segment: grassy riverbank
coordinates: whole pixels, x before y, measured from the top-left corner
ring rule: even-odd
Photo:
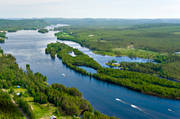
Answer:
[[[84,119],[86,119],[90,117],[100,119],[115,119],[102,114],[96,111],[93,111],[92,107],[88,101],[83,98],[81,93],[75,88],[68,88],[60,84],[56,84],[48,85],[46,81],[46,77],[39,73],[33,73],[31,70],[29,65],[26,66],[26,71],[24,72],[16,63],[16,59],[10,55],[3,54],[0,58],[0,114],[0,118],[6,118],[23,119],[27,116],[31,119],[49,119],[51,115],[55,115],[59,118],[68,119],[79,119],[81,114]]]
[[[117,84],[143,93],[154,95],[161,97],[176,99],[180,99],[180,83],[171,81],[151,75],[144,73],[134,72],[130,71],[107,68],[105,68],[101,67],[98,63],[88,56],[76,49],[74,49],[64,44],[60,43],[52,43],[47,46],[46,51],[47,54],[51,54],[51,55],[54,59],[57,53],[57,57],[61,58],[63,62],[64,63],[71,68],[72,68],[84,74],[89,74],[85,71],[82,70],[77,66],[82,65],[87,66],[96,69],[98,73],[92,75],[97,79]],[[73,57],[68,53],[71,52],[74,51],[76,56]]]

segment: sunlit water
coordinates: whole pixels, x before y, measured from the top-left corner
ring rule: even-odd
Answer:
[[[153,61],[149,59],[137,58],[139,57],[135,58],[131,58],[126,56],[119,57],[111,56],[104,55],[106,56],[96,54],[92,52],[92,51],[87,48],[83,47],[79,44],[71,41],[67,41],[57,40],[60,42],[68,45],[74,48],[78,49],[84,53],[91,57],[104,67],[109,67],[109,66],[105,64],[108,63],[110,61],[114,60],[120,63],[121,62],[138,62],[140,63],[153,62]]]
[[[8,39],[6,40],[5,44],[0,44],[0,45],[4,50],[5,53],[10,53],[15,56],[20,67],[24,69],[26,64],[30,64],[31,68],[34,72],[40,72],[47,76],[49,84],[55,83],[59,83],[69,87],[76,87],[82,92],[85,99],[89,100],[93,107],[101,112],[111,116],[121,117],[119,118],[124,119],[180,119],[180,101],[177,101],[168,99],[164,99],[152,96],[146,95],[115,85],[111,84],[91,78],[87,76],[84,76],[70,69],[64,65],[60,59],[52,60],[49,55],[46,55],[44,51],[48,43],[55,42],[57,41],[52,31],[46,34],[41,34],[36,31],[19,31],[15,33],[8,33],[7,35]],[[97,61],[104,65],[107,60],[105,57],[110,57],[106,56],[93,57],[94,54],[87,49],[83,48],[79,45],[79,49],[85,53],[90,55]],[[77,46],[78,44],[71,42],[69,43]],[[132,61],[128,57],[125,61],[129,60]]]

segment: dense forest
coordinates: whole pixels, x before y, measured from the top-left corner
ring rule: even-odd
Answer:
[[[125,62],[117,63],[119,62],[112,60],[114,61],[110,61],[106,64],[113,68],[116,67],[117,67],[122,70],[132,71],[136,72],[140,72],[150,74],[154,74],[152,75],[158,76],[169,79],[178,80],[180,80],[180,67],[179,69],[180,63],[180,56],[173,54],[174,55],[160,56],[162,55],[157,56],[154,60],[154,62],[142,63],[129,62]]]
[[[94,27],[103,29],[104,28],[127,28],[132,26],[136,26],[139,27],[139,25],[150,24],[179,24],[180,22],[180,20],[178,19],[111,19],[113,18],[107,19],[103,19],[97,18],[99,19],[88,18],[80,19],[82,18],[77,19],[79,18],[47,18],[43,20],[50,24],[67,24],[73,27],[94,28]]]
[[[39,29],[38,32],[41,33],[47,33],[50,32],[46,29]]]
[[[24,71],[20,68],[19,68],[15,58],[9,54],[3,54],[0,57],[0,118],[2,119],[19,118],[17,119],[25,118],[19,110],[20,107],[27,116],[32,119],[36,119],[43,118],[44,116],[49,118],[52,114],[56,115],[57,117],[61,117],[66,118],[66,116],[70,116],[78,119],[81,114],[84,119],[98,118],[96,119],[115,119],[104,115],[96,111],[94,112],[92,107],[88,101],[83,98],[81,93],[75,88],[68,88],[60,84],[56,84],[48,85],[46,81],[48,79],[40,73],[33,73],[29,65],[26,65],[26,71]],[[45,112],[44,109],[48,109]],[[1,52],[2,53],[2,49]]]
[[[77,49],[72,48],[62,43],[56,42],[58,43],[54,43],[48,44],[48,45],[46,49],[46,53],[51,55],[53,59],[57,53],[57,57],[62,59],[63,63],[64,63],[71,68],[75,70],[84,74],[89,74],[84,70],[78,67],[79,66],[87,66],[96,69],[98,73],[91,75],[97,78],[97,79],[124,86],[131,89],[144,93],[158,96],[163,97],[175,99],[180,99],[180,83],[161,78],[154,75],[152,75],[144,73],[135,72],[123,70],[108,68],[104,68],[102,67],[95,61],[87,55],[84,54]],[[70,52],[74,51],[72,52],[74,52],[76,56],[72,57],[69,53]],[[153,70],[157,69],[156,68],[155,66],[152,70]],[[173,58],[170,60],[174,60]]]
[[[48,23],[41,19],[28,19],[16,20],[12,20],[0,19],[0,30],[2,30],[10,32],[14,32],[18,30],[33,30],[41,28],[43,28],[48,25]]]

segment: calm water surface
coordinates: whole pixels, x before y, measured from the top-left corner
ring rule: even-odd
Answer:
[[[90,101],[94,108],[105,114],[118,117],[122,119],[180,119],[180,101],[165,99],[160,98],[142,94],[122,87],[111,84],[106,83],[87,76],[84,76],[80,74],[75,72],[62,64],[62,61],[58,59],[52,60],[49,55],[46,55],[44,51],[48,43],[55,42],[57,41],[52,31],[46,34],[41,34],[36,31],[19,31],[15,33],[8,33],[6,43],[0,45],[4,50],[5,53],[10,53],[15,56],[20,67],[24,69],[26,64],[30,64],[31,68],[34,72],[40,72],[48,77],[48,84],[57,83],[64,84],[65,86],[78,88],[83,94],[84,98]],[[110,58],[107,56],[95,55],[86,48],[81,48],[77,43],[67,42],[77,48],[82,50],[92,57],[97,61],[101,63],[101,65],[105,66],[105,62],[116,57]],[[148,60],[144,59],[131,59],[127,57],[122,57],[125,61],[129,60],[130,61],[135,60],[145,62]]]
[[[89,67],[83,66],[79,66],[79,68],[81,68],[87,71],[87,72],[93,74],[98,72],[94,69]]]
[[[64,41],[58,40],[59,42],[64,43],[68,45],[81,51],[91,57],[104,67],[109,67],[109,66],[105,64],[109,62],[108,61],[114,60],[118,62],[118,63],[123,62],[138,62],[140,63],[153,62],[153,61],[149,59],[137,58],[130,58],[126,56],[118,57],[113,56],[109,56],[105,55],[106,56],[96,54],[92,52],[92,51],[87,48],[83,47],[79,44],[71,41]]]

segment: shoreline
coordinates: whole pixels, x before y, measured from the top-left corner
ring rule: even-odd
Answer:
[[[65,65],[74,70],[77,72],[82,73],[80,74],[91,76],[98,80],[100,80],[115,84],[121,86],[125,87],[132,90],[146,94],[153,95],[159,97],[167,98],[169,99],[180,100],[180,97],[174,97],[171,95],[164,96],[156,93],[151,89],[151,90],[144,92],[144,89],[140,87],[141,88],[136,88],[136,86],[130,86],[130,85],[130,84],[126,84],[128,82],[122,78],[117,78],[109,76],[107,75],[109,74],[101,73],[101,70],[106,70],[102,67],[97,68],[97,72],[99,73],[91,74],[90,74],[86,71],[82,69],[76,67],[78,66],[78,61],[71,62],[71,63],[66,60],[67,57],[70,57],[67,59],[72,59],[73,61],[73,57],[69,56],[71,55],[66,54],[68,50],[67,50],[68,48],[72,50],[75,49],[69,46],[62,43],[51,43],[52,46],[48,45],[49,50],[50,48],[49,52],[47,48],[46,47],[46,52],[47,54],[51,54],[51,49],[52,51],[53,45],[57,44],[56,45],[57,48],[59,44],[62,50],[58,51],[54,51],[56,52],[54,55],[57,53],[58,54],[57,57],[60,58]],[[166,88],[160,85],[165,85],[164,83],[160,84],[160,82],[155,82],[159,84],[155,85],[153,85],[154,86],[159,88],[163,88],[169,90],[168,87],[168,85]],[[83,60],[83,57],[81,61],[85,63],[80,65],[82,66],[87,66],[92,68],[94,67],[95,69],[96,65],[95,67],[91,65],[88,66]],[[146,88],[150,88],[145,86],[151,84],[151,85],[154,83],[149,83],[146,81],[141,80],[145,83],[144,85]],[[152,76],[148,74],[144,74],[144,76],[147,76],[147,79]],[[158,81],[158,79],[164,80],[165,81],[167,79],[163,79],[159,78],[155,80]],[[86,55],[80,51],[77,52],[81,52],[84,56],[88,56],[90,58],[88,55]],[[174,90],[178,90],[180,88],[175,88],[174,86]],[[131,81],[132,80],[127,78],[127,81]],[[139,75],[143,73],[137,73]],[[93,61],[97,63],[96,61],[92,60],[93,63]],[[62,47],[61,45],[64,45],[62,49]],[[170,83],[171,83],[171,81],[167,81]],[[136,84],[131,84],[131,85],[134,85]],[[63,50],[63,48],[64,48],[66,49]],[[137,87],[139,85],[138,83]],[[166,94],[168,94],[167,91]],[[74,64],[76,65],[73,65]]]

